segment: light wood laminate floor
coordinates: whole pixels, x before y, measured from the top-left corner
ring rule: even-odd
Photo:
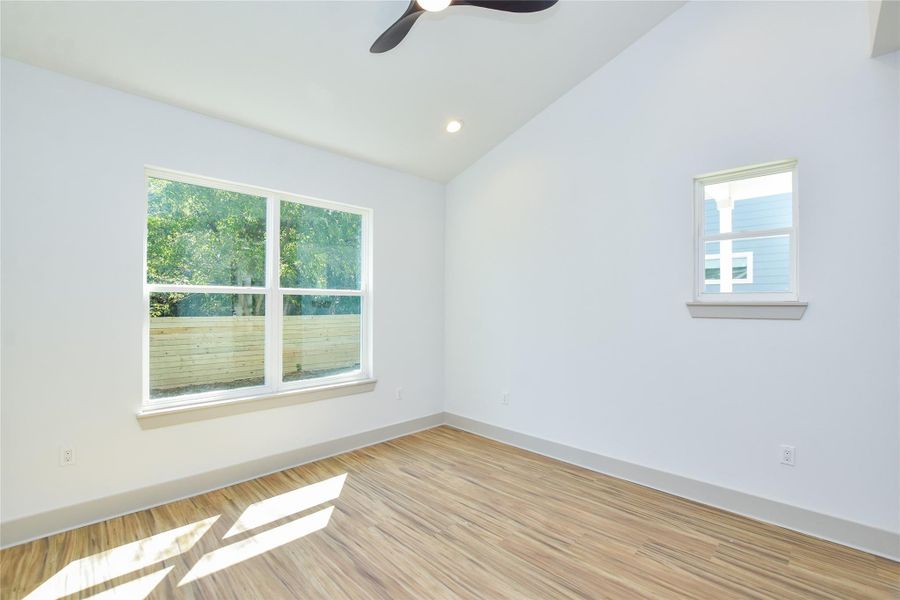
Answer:
[[[275,599],[284,598],[654,598],[900,598],[900,564],[579,468],[447,427],[440,427],[208,493],[10,548],[0,553],[3,598],[119,598]]]

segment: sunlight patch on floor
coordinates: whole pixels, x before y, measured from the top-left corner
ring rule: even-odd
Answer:
[[[219,517],[219,515],[170,530],[84,558],[72,561],[29,594],[24,600],[54,600],[80,591],[182,554],[193,547]]]
[[[217,515],[71,562],[26,596],[24,600],[57,600],[180,555],[190,550],[221,516]],[[279,547],[326,527],[335,507],[329,506],[316,512],[206,553],[192,567],[178,585],[183,585]],[[338,498],[342,491],[347,477],[346,473],[253,503],[244,510],[222,539],[241,534]],[[141,576],[90,596],[91,600],[136,599],[146,598],[165,578],[174,567],[170,566],[150,574]]]
[[[234,565],[306,536],[327,526],[334,508],[330,506],[316,512],[288,523],[262,532],[248,538],[217,549],[204,555],[178,584],[180,586]]]
[[[344,474],[254,503],[248,507],[224,536],[226,538],[242,533],[337,498],[341,492],[348,474]]]
[[[85,600],[144,600],[153,590],[168,574],[175,567],[171,566],[145,576],[121,584],[109,589],[87,597]]]

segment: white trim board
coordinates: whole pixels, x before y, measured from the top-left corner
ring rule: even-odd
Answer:
[[[0,547],[5,548],[98,522],[201,494],[273,473],[414,433],[444,424],[444,413],[434,414],[329,441],[179,479],[152,485],[121,493],[10,520],[0,524]]]
[[[259,410],[264,410],[287,405],[318,401],[335,397],[374,391],[377,379],[365,379],[340,382],[306,388],[294,389],[263,395],[255,395],[244,397],[164,407],[143,407],[137,413],[138,422],[143,429],[147,429],[181,424],[189,422],[239,414]]]
[[[871,553],[900,562],[900,534],[734,490],[609,457],[450,413],[445,413],[445,421],[447,425],[503,443],[684,498],[758,520]]]
[[[900,534],[824,514],[594,453],[446,412],[439,413],[318,444],[192,476],[11,520],[2,524],[2,547],[9,547],[86,525],[193,496],[297,466],[442,425],[447,425],[506,444],[681,497],[891,559],[900,562]]]
[[[691,302],[685,303],[692,318],[748,319],[798,320],[802,318],[809,304],[803,302],[705,302]]]

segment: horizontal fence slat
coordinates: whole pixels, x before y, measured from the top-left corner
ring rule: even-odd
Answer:
[[[264,374],[265,316],[221,316],[217,317],[155,317],[150,319],[150,372],[151,390],[156,394],[169,390],[185,389],[185,393],[198,390],[201,386],[226,387],[229,383],[261,378]],[[283,359],[286,377],[295,378],[298,373],[326,372],[358,368],[360,356],[360,315],[290,315],[283,317]]]

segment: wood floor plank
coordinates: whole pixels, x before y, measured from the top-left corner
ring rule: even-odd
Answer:
[[[882,558],[659,492],[447,427],[440,427],[190,498],[0,551],[0,598],[86,598],[112,590],[148,588],[140,597],[200,600],[305,598],[338,599],[625,598],[900,599],[900,564]],[[311,485],[347,475],[337,498],[315,498]],[[237,521],[251,523],[248,530],[228,535]]]

